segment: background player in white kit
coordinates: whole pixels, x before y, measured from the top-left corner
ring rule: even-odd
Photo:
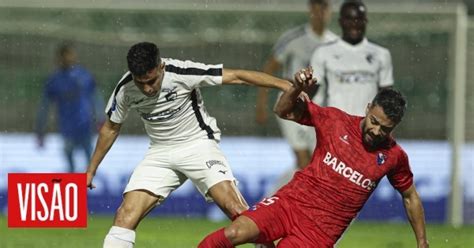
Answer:
[[[291,86],[289,82],[260,72],[224,69],[222,65],[208,65],[188,61],[160,58],[159,51],[154,43],[143,42],[134,45],[130,48],[127,57],[129,71],[121,78],[110,98],[106,111],[109,118],[101,129],[95,150],[87,171],[87,186],[94,189],[92,181],[100,163],[118,136],[121,125],[125,120],[130,109],[135,109],[140,115],[151,142],[144,159],[135,169],[124,191],[122,204],[117,211],[113,225],[104,241],[104,247],[133,247],[135,240],[135,230],[140,222],[154,207],[158,205],[189,178],[204,197],[208,200],[213,200],[232,220],[249,207],[236,187],[234,177],[227,161],[219,148],[220,132],[213,117],[209,116],[203,104],[199,88],[205,86],[246,83],[264,87],[270,87],[286,90]]]
[[[367,105],[375,96],[379,90],[393,85],[393,72],[390,52],[385,48],[368,41],[365,35],[366,27],[368,22],[366,6],[360,1],[350,0],[344,2],[341,6],[340,11],[339,24],[342,30],[342,37],[334,42],[328,43],[317,48],[314,53],[311,60],[311,65],[314,69],[314,75],[320,84],[316,98],[316,102],[321,102],[326,106],[336,107],[350,114],[355,115],[364,116]]]
[[[316,47],[328,42],[336,40],[337,36],[325,28],[331,18],[330,0],[308,0],[309,17],[309,23],[298,26],[289,30],[282,35],[276,43],[273,49],[272,54],[265,65],[263,71],[269,74],[274,74],[282,67],[282,77],[287,79],[292,80],[295,73],[302,68],[306,68],[310,63],[311,56]],[[310,128],[297,123],[277,118],[282,134],[293,150],[296,158],[296,169],[305,167],[310,160],[315,144],[314,131]],[[257,97],[256,116],[257,122],[261,124],[265,123],[267,119],[268,107],[268,89],[263,88],[259,88]],[[281,179],[277,182],[276,189],[285,184],[290,180],[294,172],[294,168],[289,172],[285,173]]]

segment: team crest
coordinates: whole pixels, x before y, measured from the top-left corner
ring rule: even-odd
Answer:
[[[384,164],[386,162],[387,156],[382,153],[378,153],[377,158],[377,165],[379,165],[379,166]]]
[[[370,53],[366,55],[366,59],[369,64],[372,64],[373,60],[374,59],[372,53],[371,55]]]

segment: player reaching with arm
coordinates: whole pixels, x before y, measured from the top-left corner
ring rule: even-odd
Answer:
[[[324,108],[306,100],[302,101],[300,95],[302,91],[313,84],[311,68],[296,73],[294,86],[283,94],[277,103],[275,111],[280,117],[315,127],[318,141],[311,163],[303,170],[296,173],[293,179],[273,196],[265,199],[233,221],[230,225],[207,236],[200,244],[200,248],[232,247],[248,242],[265,242],[281,239],[277,247],[333,247],[360,210],[383,177],[387,176],[392,186],[401,193],[408,217],[411,224],[419,247],[424,248],[429,247],[426,235],[423,208],[420,199],[413,183],[413,177],[409,165],[407,155],[391,136],[392,132],[402,119],[406,106],[404,97],[397,90],[387,89],[380,91],[367,107],[365,117],[353,116],[333,107]]]
[[[317,47],[325,43],[336,40],[337,36],[332,32],[326,28],[331,18],[331,7],[330,0],[308,0],[308,23],[297,26],[285,32],[278,40],[274,46],[271,55],[268,59],[263,68],[263,72],[274,75],[281,70],[283,78],[292,79],[294,74],[300,69],[309,66],[312,54]],[[295,170],[304,168],[310,160],[316,142],[312,133],[312,129],[294,122],[281,119],[277,119],[277,121],[283,136],[291,147],[295,155],[295,167],[290,172],[286,172],[275,185],[277,189],[287,183],[291,178]],[[256,101],[256,119],[259,124],[263,124],[267,122],[268,96],[269,88],[259,88]],[[308,94],[314,93],[315,89],[311,88]]]
[[[209,65],[160,57],[158,49],[154,43],[142,42],[132,46],[128,52],[127,59],[129,71],[121,78],[111,96],[106,109],[108,119],[100,131],[98,142],[87,171],[87,186],[94,189],[93,178],[101,162],[119,134],[121,125],[125,120],[130,109],[135,109],[141,117],[150,140],[150,146],[143,161],[135,168],[125,189],[121,206],[117,210],[113,225],[104,241],[104,247],[133,247],[135,242],[135,230],[142,219],[155,207],[161,203],[176,189],[189,178],[206,200],[215,202],[231,220],[249,207],[236,186],[236,182],[228,163],[218,144],[220,137],[220,131],[216,124],[216,120],[208,114],[203,104],[199,87],[227,84],[245,84],[275,88],[285,91],[291,87],[289,82],[260,72],[241,70],[226,69],[221,65]]]

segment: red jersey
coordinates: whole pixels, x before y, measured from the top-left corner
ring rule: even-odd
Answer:
[[[311,162],[304,170],[297,172],[291,182],[277,192],[276,196],[288,199],[292,209],[299,216],[301,221],[310,221],[309,225],[314,229],[307,235],[316,235],[319,240],[323,239],[327,242],[333,244],[337,241],[353,219],[361,209],[381,179],[386,175],[393,186],[400,192],[407,190],[413,183],[413,175],[410,169],[407,155],[403,150],[393,139],[389,139],[386,145],[374,151],[367,150],[364,146],[362,137],[361,122],[364,117],[352,116],[338,109],[329,107],[325,108],[311,102],[307,104],[309,115],[305,116],[299,121],[302,124],[316,127],[317,143]]]

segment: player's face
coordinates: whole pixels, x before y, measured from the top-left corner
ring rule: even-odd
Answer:
[[[366,115],[362,123],[362,129],[363,141],[365,145],[372,148],[376,148],[388,138],[395,127],[397,125],[387,117],[384,112],[382,107],[377,105],[373,106],[369,105],[367,108]]]
[[[64,68],[68,68],[75,64],[77,59],[77,55],[75,51],[73,50],[69,50],[63,54],[60,58],[60,63]]]
[[[312,26],[317,29],[324,29],[325,27],[329,22],[331,18],[331,15],[330,6],[326,4],[310,4],[309,7],[310,17],[310,21]]]
[[[339,23],[342,29],[343,37],[344,40],[352,44],[356,44],[362,41],[365,35],[366,27],[367,23],[366,10],[364,6],[357,6],[349,5],[343,9],[340,14]]]
[[[140,89],[143,94],[149,97],[152,97],[157,95],[161,88],[161,84],[164,76],[164,70],[165,66],[164,63],[163,63],[149,71],[144,75],[140,76],[133,76],[134,82],[136,86]]]

